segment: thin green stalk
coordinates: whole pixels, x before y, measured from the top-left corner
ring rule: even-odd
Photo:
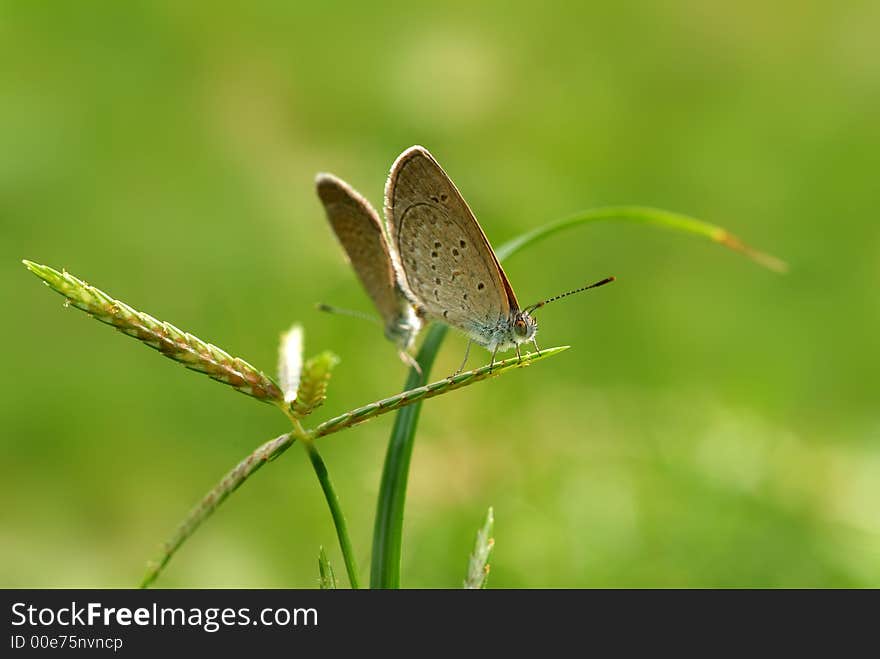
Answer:
[[[357,569],[351,542],[343,512],[329,476],[326,466],[321,457],[313,440],[302,438],[301,442],[307,453],[320,483],[333,519],[351,586],[354,590],[359,588]]]
[[[409,467],[422,400],[399,411],[396,418],[386,457],[380,489],[373,541],[371,571],[371,588],[398,588],[400,583],[400,564],[403,518]],[[788,266],[785,262],[773,256],[754,249],[721,227],[684,215],[647,207],[633,206],[621,206],[592,209],[552,222],[504,243],[495,252],[499,259],[503,260],[528,246],[564,230],[599,221],[627,221],[652,225],[702,237],[740,253],[762,266],[777,272],[785,272]],[[431,328],[417,358],[422,370],[421,375],[412,368],[407,381],[407,388],[418,386],[427,380],[433,362],[446,334],[446,327],[436,324]]]

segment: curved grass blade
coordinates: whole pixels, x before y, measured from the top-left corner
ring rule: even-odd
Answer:
[[[480,589],[485,588],[490,568],[488,560],[494,545],[493,531],[494,527],[494,515],[493,508],[489,507],[483,526],[478,531],[473,552],[469,558],[467,575],[464,582],[464,589]]]
[[[100,322],[113,326],[122,333],[135,338],[188,368],[205,374],[215,380],[228,385],[243,393],[263,401],[275,404],[283,401],[283,394],[273,380],[240,358],[233,357],[221,349],[177,328],[169,323],[158,320],[147,314],[134,309],[70,274],[57,271],[50,267],[23,260],[24,265],[51,288],[66,298],[69,304],[87,313]]]
[[[417,403],[402,410],[396,418],[389,444],[379,494],[372,549],[371,588],[399,588],[399,580],[403,517],[409,466],[421,405]],[[626,221],[654,225],[706,238],[741,253],[764,267],[779,272],[787,271],[787,264],[778,258],[755,250],[722,228],[688,216],[652,208],[633,206],[619,206],[589,210],[547,224],[502,244],[495,252],[501,261],[519,252],[525,247],[565,230],[598,221]],[[444,325],[434,324],[430,329],[417,358],[422,370],[421,375],[411,368],[406,385],[406,390],[424,384],[448,329]]]
[[[190,512],[169,540],[165,544],[159,557],[148,566],[148,570],[141,584],[141,588],[146,588],[156,579],[178,549],[217,508],[234,491],[250,476],[268,462],[276,458],[294,443],[293,434],[287,433],[265,443],[258,448],[231,470]]]
[[[744,255],[765,268],[782,273],[788,271],[788,264],[781,259],[753,248],[723,228],[686,215],[648,207],[634,206],[614,206],[588,210],[550,223],[522,235],[504,244],[495,251],[500,260],[512,255],[525,247],[565,230],[584,224],[600,221],[623,221],[654,225],[706,238],[725,247]]]

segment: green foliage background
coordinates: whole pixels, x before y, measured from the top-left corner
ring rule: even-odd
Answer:
[[[115,296],[272,372],[278,337],[295,319],[304,323],[309,352],[330,348],[341,356],[323,414],[327,417],[398,391],[406,373],[380,332],[356,320],[319,314],[314,302],[369,309],[326,224],[312,185],[316,171],[336,172],[379,206],[386,172],[398,152],[415,142],[428,146],[455,180],[495,244],[550,220],[590,206],[632,202],[680,211],[714,222],[791,261],[792,272],[781,278],[713,245],[644,227],[605,224],[564,234],[511,259],[505,267],[524,304],[613,273],[617,284],[542,311],[541,343],[574,345],[564,356],[492,383],[426,402],[411,475],[401,579],[406,586],[459,586],[485,509],[493,504],[496,520],[491,586],[880,586],[879,226],[877,212],[880,141],[880,4],[785,2],[468,3],[128,2],[44,3],[4,0],[0,5],[0,284],[5,374],[0,389],[0,586],[126,586],[138,583],[148,559],[200,495],[252,448],[286,429],[276,411],[194,375],[70,309],[20,266],[21,257],[68,269]],[[302,451],[291,451],[240,489],[175,558],[158,586],[317,586],[317,547],[324,544],[338,574],[343,565],[321,493]],[[347,513],[363,576],[367,574],[373,514],[390,416],[323,441],[322,450]],[[466,342],[455,335],[444,345],[435,373],[452,372]]]

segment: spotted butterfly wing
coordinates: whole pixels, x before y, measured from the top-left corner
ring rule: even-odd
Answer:
[[[515,295],[481,227],[454,184],[427,150],[415,145],[400,155],[393,165],[386,185],[385,210],[394,257],[401,274],[401,284],[408,297],[429,316],[462,330],[480,342],[519,308]]]
[[[388,243],[383,230],[380,218],[369,202],[342,180],[330,174],[319,174],[316,181],[317,192],[324,206],[328,220],[363,287],[373,301],[383,320],[386,336],[405,350],[411,345],[421,325],[400,287],[393,267]]]

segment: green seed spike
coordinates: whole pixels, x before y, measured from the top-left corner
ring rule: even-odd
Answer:
[[[141,583],[141,588],[146,588],[156,579],[178,549],[220,505],[230,495],[251,475],[267,463],[278,457],[294,443],[294,437],[288,433],[266,442],[249,455],[224,476],[219,483],[206,494],[198,504],[194,506],[182,523],[178,526],[172,537],[163,545],[161,554],[148,565],[148,570]]]
[[[517,368],[527,366],[567,350],[571,346],[562,346],[546,349],[542,349],[540,353],[525,353],[521,360],[515,356],[495,363],[494,367],[489,365],[403,392],[395,396],[378,401],[335,417],[317,426],[314,430],[315,437],[320,437],[356,425],[423,399],[427,399],[492,377],[496,377]]]
[[[464,589],[480,589],[485,588],[490,568],[488,560],[494,545],[493,531],[494,525],[494,515],[493,508],[489,507],[483,527],[478,531],[473,552],[469,557],[468,570],[464,585]]]
[[[333,569],[327,557],[323,546],[321,546],[319,553],[318,562],[320,579],[319,583],[322,590],[331,589],[337,589],[337,580]]]
[[[303,367],[301,376],[295,399],[291,407],[295,418],[301,419],[309,415],[322,405],[326,398],[327,389],[333,368],[339,363],[339,358],[331,352],[325,351],[308,360]]]
[[[51,288],[66,298],[69,304],[87,313],[101,322],[112,326],[192,370],[203,373],[215,380],[228,385],[243,393],[263,401],[273,403],[283,402],[283,394],[273,380],[240,358],[234,357],[219,348],[173,326],[135,309],[66,272],[60,272],[50,267],[24,260],[23,264]]]

